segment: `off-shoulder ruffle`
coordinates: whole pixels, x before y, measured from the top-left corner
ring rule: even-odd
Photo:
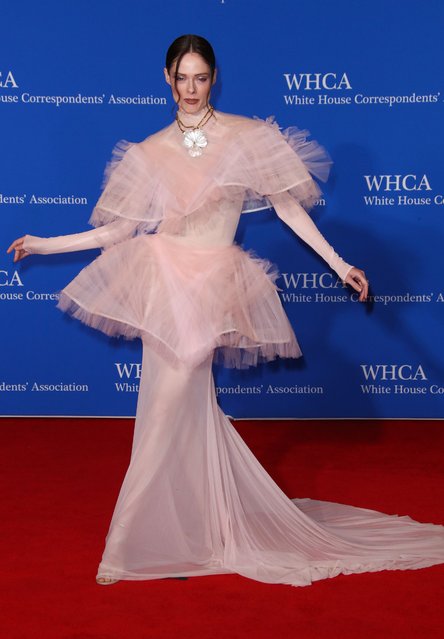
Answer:
[[[321,196],[321,190],[311,176],[326,181],[331,164],[328,154],[315,140],[309,140],[309,133],[294,126],[281,130],[273,117],[263,120],[218,113],[219,123],[211,131],[210,142],[202,157],[190,158],[177,137],[175,125],[166,128],[160,137],[152,136],[142,143],[133,143],[123,140],[117,144],[105,171],[104,188],[90,219],[92,226],[100,226],[121,217],[137,222],[136,233],[149,233],[158,229],[180,233],[185,226],[208,225],[211,218],[222,214],[226,207],[237,207],[245,213],[272,207],[272,195],[288,191],[292,198],[307,209],[311,208]],[[229,126],[224,124],[230,117]]]
[[[153,177],[153,172],[138,144],[120,140],[113,149],[111,160],[106,165],[103,182],[103,191],[92,213],[89,223],[96,227],[112,222],[120,218],[125,218],[138,222],[138,232],[150,232],[155,230],[162,218],[161,212],[156,202],[159,189],[159,181]]]
[[[238,138],[238,145],[241,156],[238,162],[231,165],[228,172],[221,179],[225,185],[231,184],[246,187],[243,205],[243,212],[257,211],[272,206],[269,196],[287,191],[295,201],[308,210],[314,206],[320,197],[322,192],[312,176],[325,182],[328,178],[332,162],[328,152],[314,140],[309,140],[310,133],[293,126],[281,130],[274,117],[271,116],[265,120],[254,118],[257,125],[249,128]]]

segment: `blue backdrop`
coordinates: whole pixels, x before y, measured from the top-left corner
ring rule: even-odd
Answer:
[[[173,101],[163,78],[164,52],[174,37],[189,32],[202,34],[212,42],[218,55],[219,79],[212,101],[219,110],[263,117],[274,114],[281,126],[295,125],[306,129],[330,151],[335,165],[321,201],[312,214],[321,231],[346,260],[364,269],[371,280],[371,302],[364,307],[340,283],[324,263],[280,222],[272,210],[243,216],[236,240],[279,265],[281,297],[305,354],[301,361],[276,362],[246,371],[215,370],[219,398],[225,412],[236,417],[438,417],[444,416],[442,244],[444,204],[442,60],[443,3],[438,0],[311,1],[173,0],[169,3],[122,0],[62,2],[50,0],[44,3],[2,2],[0,53],[1,168],[0,215],[2,246],[25,233],[46,236],[85,231],[90,213],[99,194],[104,167],[118,139],[138,141],[171,122]],[[57,311],[55,294],[98,253],[91,251],[64,255],[33,256],[15,266],[4,252],[0,258],[0,296],[2,348],[0,375],[0,412],[4,415],[134,415],[141,356],[140,344],[110,339]]]

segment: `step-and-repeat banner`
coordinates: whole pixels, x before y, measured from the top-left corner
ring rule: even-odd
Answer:
[[[280,296],[305,354],[299,361],[278,361],[245,371],[215,369],[218,397],[225,412],[236,417],[444,417],[443,262],[444,173],[443,42],[444,6],[440,0],[306,1],[228,0],[65,2],[50,0],[44,3],[18,1],[1,3],[0,96],[1,132],[0,217],[1,232],[0,291],[2,355],[0,369],[0,413],[4,415],[134,415],[141,368],[141,343],[108,338],[57,311],[57,292],[99,253],[95,251],[30,257],[15,266],[5,250],[12,240],[24,234],[51,236],[88,230],[87,221],[100,192],[104,167],[117,140],[139,141],[172,121],[173,103],[163,77],[164,55],[171,40],[184,33],[199,33],[213,42],[218,59],[219,77],[212,101],[219,110],[264,118],[273,114],[282,128],[293,124],[306,129],[329,150],[334,162],[332,175],[312,216],[319,228],[343,258],[365,270],[371,282],[371,299],[365,306],[270,210],[243,216],[236,241],[278,265]]]

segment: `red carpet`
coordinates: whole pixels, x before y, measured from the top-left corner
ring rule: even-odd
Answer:
[[[220,575],[198,578],[119,583],[109,587],[96,586],[94,579],[113,507],[129,457],[132,429],[131,420],[41,419],[2,419],[1,426],[2,523],[1,637],[7,639],[192,639],[251,637],[255,639],[282,637],[302,639],[412,638],[431,639],[444,636],[444,566],[412,571],[341,576],[303,588],[258,583],[236,575]],[[353,504],[397,514],[407,514],[421,521],[444,523],[444,424],[438,421],[376,422],[270,422],[236,422],[236,427],[264,466],[289,496],[304,496]]]

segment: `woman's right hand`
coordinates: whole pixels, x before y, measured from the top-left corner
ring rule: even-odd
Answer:
[[[16,239],[10,246],[7,250],[8,254],[15,250],[13,262],[16,262],[26,257],[30,254],[23,247],[24,241],[26,236]]]

